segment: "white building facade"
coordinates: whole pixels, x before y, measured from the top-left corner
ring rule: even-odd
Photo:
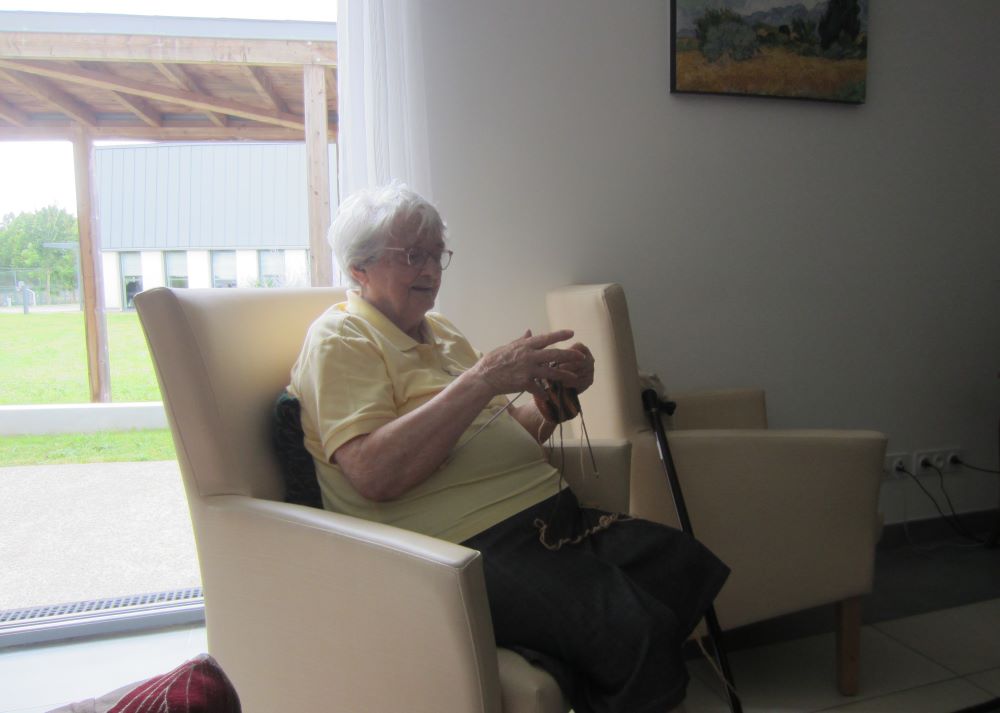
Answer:
[[[300,143],[208,143],[202,144],[158,144],[96,147],[96,160],[105,308],[130,310],[135,293],[157,286],[204,288],[306,286],[309,282],[308,228],[305,147]],[[336,171],[331,169],[331,206],[336,206]],[[331,146],[330,166],[336,166],[335,146]]]

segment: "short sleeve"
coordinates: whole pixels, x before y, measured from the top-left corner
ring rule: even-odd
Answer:
[[[327,337],[314,346],[311,384],[302,384],[302,391],[309,390],[309,395],[301,394],[300,398],[312,400],[310,405],[317,418],[317,434],[328,462],[339,447],[353,438],[370,433],[398,416],[392,385],[383,357],[377,345],[367,336],[336,334]]]

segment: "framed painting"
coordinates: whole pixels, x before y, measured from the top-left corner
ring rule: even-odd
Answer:
[[[866,93],[869,0],[671,0],[672,27],[671,42],[671,91],[678,93],[722,94],[819,100],[860,104],[865,101]]]

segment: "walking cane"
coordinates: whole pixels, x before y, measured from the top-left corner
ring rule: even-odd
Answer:
[[[677,405],[672,402],[661,402],[656,390],[648,389],[642,392],[642,401],[655,435],[658,451],[672,494],[678,517],[682,530],[690,536],[694,535],[664,428],[660,416],[660,406],[671,416]],[[733,678],[722,642],[722,634],[715,611],[714,605],[710,605],[704,616],[716,661],[726,683],[730,710],[734,713],[742,713],[742,706],[733,686]]]

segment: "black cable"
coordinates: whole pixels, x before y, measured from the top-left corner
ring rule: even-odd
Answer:
[[[956,532],[959,528],[963,536],[969,539],[982,544],[986,541],[980,539],[969,533],[961,523],[960,518],[946,489],[944,475],[941,470],[931,463],[925,463],[926,466],[931,468],[938,474],[940,488],[947,502],[955,524],[957,527]]]
[[[980,544],[984,544],[985,541],[970,535],[962,528],[950,519],[941,508],[936,499],[924,486],[916,476],[904,468],[898,468],[897,470],[911,477],[918,486],[927,496],[931,500],[941,517],[959,536],[970,539]]]
[[[959,465],[964,468],[967,468],[972,470],[994,474],[1000,474],[1000,470],[987,469],[973,465],[967,463],[957,456],[953,456],[950,460],[951,464]]]
[[[945,498],[953,517],[957,520],[958,516],[952,501],[946,489],[943,471],[929,462],[925,462],[920,465],[933,469],[937,474],[939,481],[939,486]]]

